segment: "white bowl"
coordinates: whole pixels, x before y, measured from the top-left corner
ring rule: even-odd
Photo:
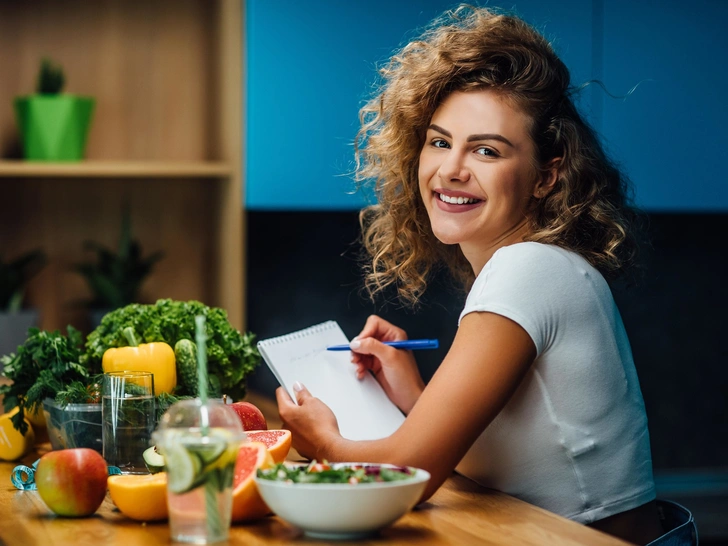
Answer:
[[[254,478],[261,496],[272,511],[284,520],[303,530],[306,535],[317,538],[345,540],[365,537],[391,524],[414,507],[420,498],[430,477],[427,471],[413,468],[415,474],[410,478],[398,481],[351,484],[305,483],[290,483]],[[334,468],[351,465],[361,465],[397,468],[392,465],[367,463],[335,463],[330,466]]]

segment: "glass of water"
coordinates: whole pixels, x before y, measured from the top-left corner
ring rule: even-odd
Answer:
[[[173,541],[200,544],[208,544],[227,540],[231,523],[232,493],[235,466],[240,445],[245,438],[240,420],[232,409],[215,400],[202,401],[198,398],[175,403],[162,417],[154,436],[155,444],[164,456],[167,473],[167,492],[170,533]]]
[[[148,474],[143,455],[145,450],[150,447],[151,436],[156,424],[155,415],[154,379],[152,372],[124,371],[104,373],[102,389],[102,430],[103,456],[108,465],[119,467],[122,473],[135,474]]]

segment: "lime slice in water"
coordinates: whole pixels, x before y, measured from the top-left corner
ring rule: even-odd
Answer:
[[[177,494],[186,492],[192,488],[201,469],[201,463],[198,457],[190,453],[180,444],[165,445],[164,454],[167,467],[174,470],[168,472],[168,486],[170,491]]]
[[[194,446],[194,452],[201,460],[204,465],[208,465],[215,461],[225,452],[227,445],[224,441],[214,440],[201,443]]]

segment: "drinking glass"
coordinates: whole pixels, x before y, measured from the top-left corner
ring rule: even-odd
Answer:
[[[144,474],[148,473],[143,456],[144,451],[150,447],[151,436],[155,426],[155,403],[153,374],[149,372],[126,371],[104,373],[102,389],[102,415],[103,427],[102,432],[103,456],[108,465],[119,467],[122,473],[133,474]]]
[[[157,448],[164,457],[167,474],[167,493],[171,539],[175,541],[202,544],[228,540],[232,508],[232,488],[235,464],[240,445],[245,437],[240,420],[232,409],[216,400],[209,400],[203,403],[199,398],[175,403],[162,417],[153,438]]]

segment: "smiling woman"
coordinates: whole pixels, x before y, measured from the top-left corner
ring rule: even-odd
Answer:
[[[443,244],[457,244],[475,271],[481,270],[494,251],[505,242],[519,240],[529,232],[528,215],[535,200],[552,189],[556,179],[555,159],[550,169],[540,171],[534,167],[534,146],[528,131],[530,121],[522,111],[515,109],[492,90],[482,90],[452,93],[435,112],[427,130],[425,143],[420,154],[418,175],[421,195],[434,234]]]
[[[358,138],[358,177],[374,181],[379,200],[361,213],[364,244],[370,255],[367,282],[373,296],[392,284],[405,302],[416,303],[434,269],[445,266],[469,291],[452,346],[430,382],[425,387],[412,353],[388,346],[383,342],[407,339],[407,332],[373,315],[351,345],[352,360],[359,378],[370,372],[407,417],[399,429],[387,438],[357,443],[341,436],[333,412],[299,384],[296,405],[282,388],[277,391],[280,417],[293,434],[293,445],[303,456],[331,461],[364,461],[418,467],[432,474],[422,499],[430,496],[454,470],[488,487],[497,489],[584,524],[591,524],[634,543],[646,544],[663,534],[656,506],[647,418],[626,332],[605,277],[624,272],[634,256],[633,212],[625,199],[626,178],[606,159],[597,137],[574,107],[568,70],[542,36],[519,18],[479,8],[463,7],[446,14],[394,56],[382,71],[383,87],[360,112],[364,122]]]

